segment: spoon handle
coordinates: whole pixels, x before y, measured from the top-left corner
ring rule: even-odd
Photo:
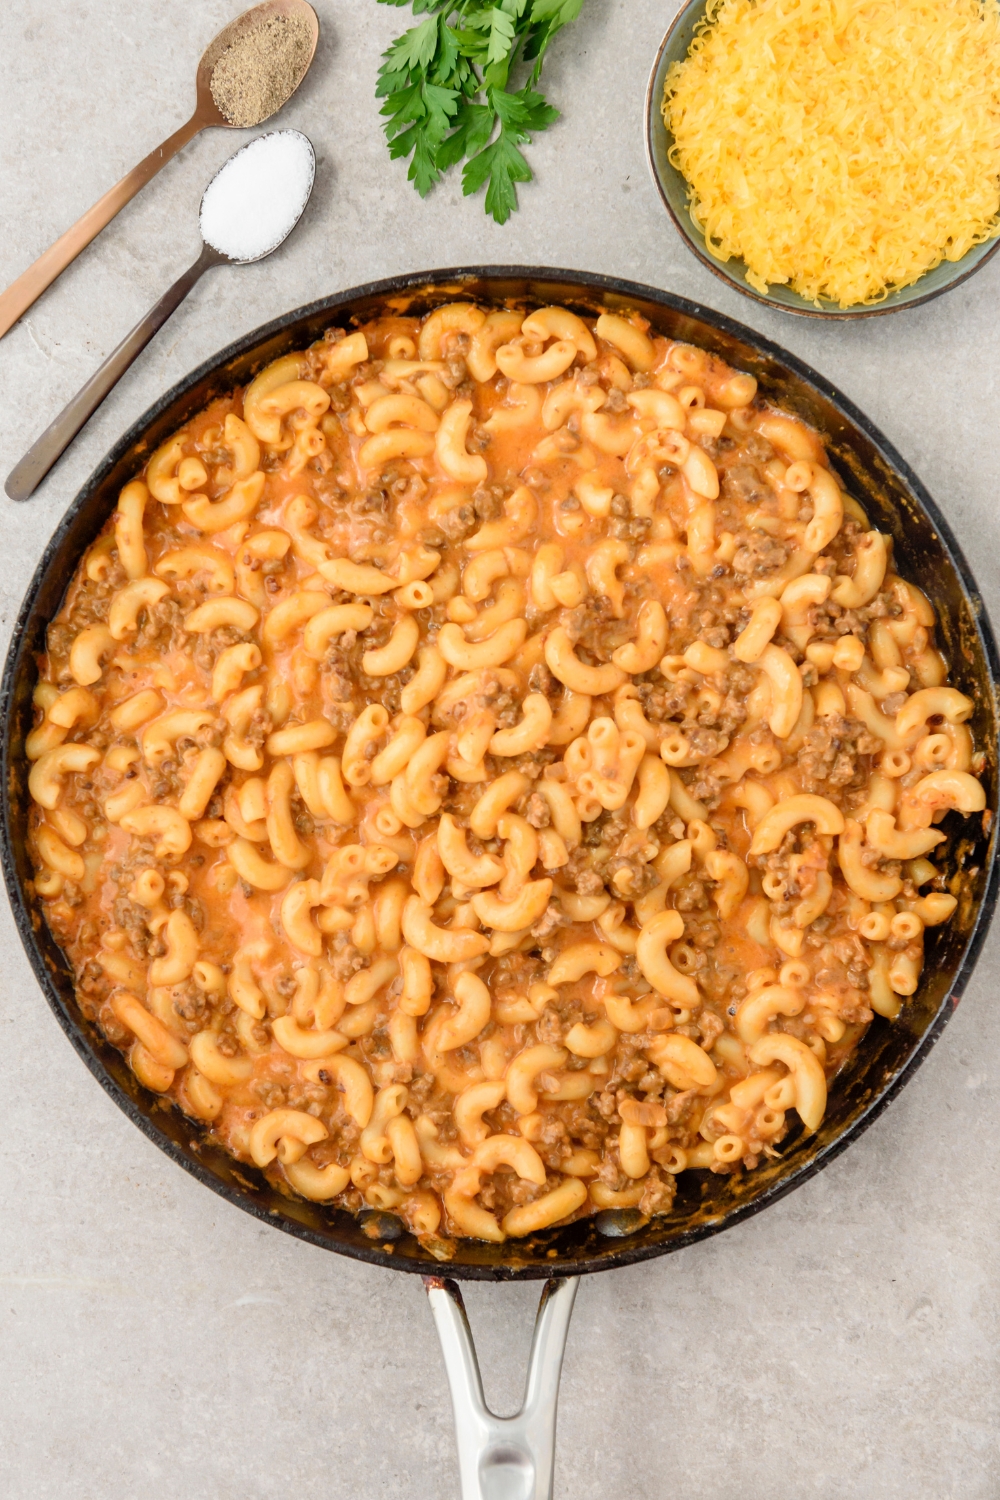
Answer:
[[[208,268],[224,262],[225,257],[206,244],[197,261],[174,283],[149,312],[116,348],[37,440],[8,476],[4,489],[11,500],[27,501],[73,439],[155,334]]]
[[[0,295],[0,339],[4,336],[22,315],[96,236],[141,189],[206,123],[199,109],[190,119],[101,197],[92,207]]]

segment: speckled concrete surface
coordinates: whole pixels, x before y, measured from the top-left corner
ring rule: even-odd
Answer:
[[[131,1127],[79,1064],[41,999],[4,908],[0,1049],[0,1323],[0,1490],[8,1500],[266,1500],[339,1495],[437,1500],[457,1495],[450,1406],[431,1320],[419,1281],[356,1266],[262,1228],[196,1185]],[[945,1039],[884,1118],[828,1171],[754,1222],[658,1263],[586,1280],[577,1301],[563,1379],[556,1490],[557,1497],[712,1495],[717,1500],[983,1500],[1000,1495],[998,1311],[998,945],[994,936]],[[281,312],[332,290],[396,272],[476,261],[540,262],[621,274],[703,300],[782,342],[831,378],[881,426],[931,488],[972,560],[988,604],[1000,619],[996,464],[1000,357],[995,334],[1000,262],[930,307],[861,325],[822,326],[769,313],[726,289],[688,255],[667,223],[645,172],[640,116],[647,69],[675,6],[668,0],[589,0],[586,16],[553,49],[546,82],[565,119],[531,149],[537,176],[512,223],[500,230],[450,182],[421,204],[383,147],[372,90],[380,50],[408,14],[364,0],[315,0],[324,32],[314,72],[280,121],[307,131],[317,147],[320,179],[307,222],[269,263],[211,273],[158,337],[28,507],[0,500],[5,555],[0,594],[4,638],[52,526],[109,445],[167,386],[224,343]],[[0,7],[0,285],[12,279],[114,180],[185,118],[200,48],[236,11],[230,1],[22,0]],[[27,444],[197,251],[196,210],[204,184],[241,138],[213,132],[191,144],[0,343],[0,473],[6,473]],[[536,1292],[530,1288],[472,1288],[467,1295],[491,1394],[503,1410],[517,1402]]]

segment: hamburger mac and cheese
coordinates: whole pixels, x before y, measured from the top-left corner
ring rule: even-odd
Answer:
[[[943,815],[984,811],[968,698],[949,685],[928,598],[894,571],[891,542],[841,488],[814,431],[760,399],[754,379],[630,316],[454,305],[330,333],[198,414],[154,453],[83,560],[48,635],[28,744],[35,893],[76,974],[80,1007],[128,1057],[135,1075],[290,1193],[350,1209],[391,1210],[442,1257],[450,1235],[503,1241],[609,1207],[667,1212],[679,1172],[752,1170],[795,1129],[817,1130],[831,1084],[876,1014],[892,1021],[920,983],[925,928],[947,921],[956,905],[933,864]]]

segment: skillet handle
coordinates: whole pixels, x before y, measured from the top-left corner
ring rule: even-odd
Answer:
[[[443,1352],[454,1408],[462,1500],[552,1500],[557,1400],[565,1343],[579,1278],[549,1279],[540,1298],[529,1362],[522,1410],[508,1419],[495,1416],[486,1405],[474,1342],[458,1284],[449,1278],[423,1277]]]

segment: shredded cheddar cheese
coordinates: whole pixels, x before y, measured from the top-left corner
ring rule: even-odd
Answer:
[[[661,109],[673,140],[670,158],[689,183],[690,213],[717,259],[743,258],[748,284],[765,293],[769,284],[785,284],[813,303],[825,298],[843,307],[879,301],[945,260],[955,261],[1000,231],[1000,0],[709,0],[706,17],[684,61],[671,66]]]

